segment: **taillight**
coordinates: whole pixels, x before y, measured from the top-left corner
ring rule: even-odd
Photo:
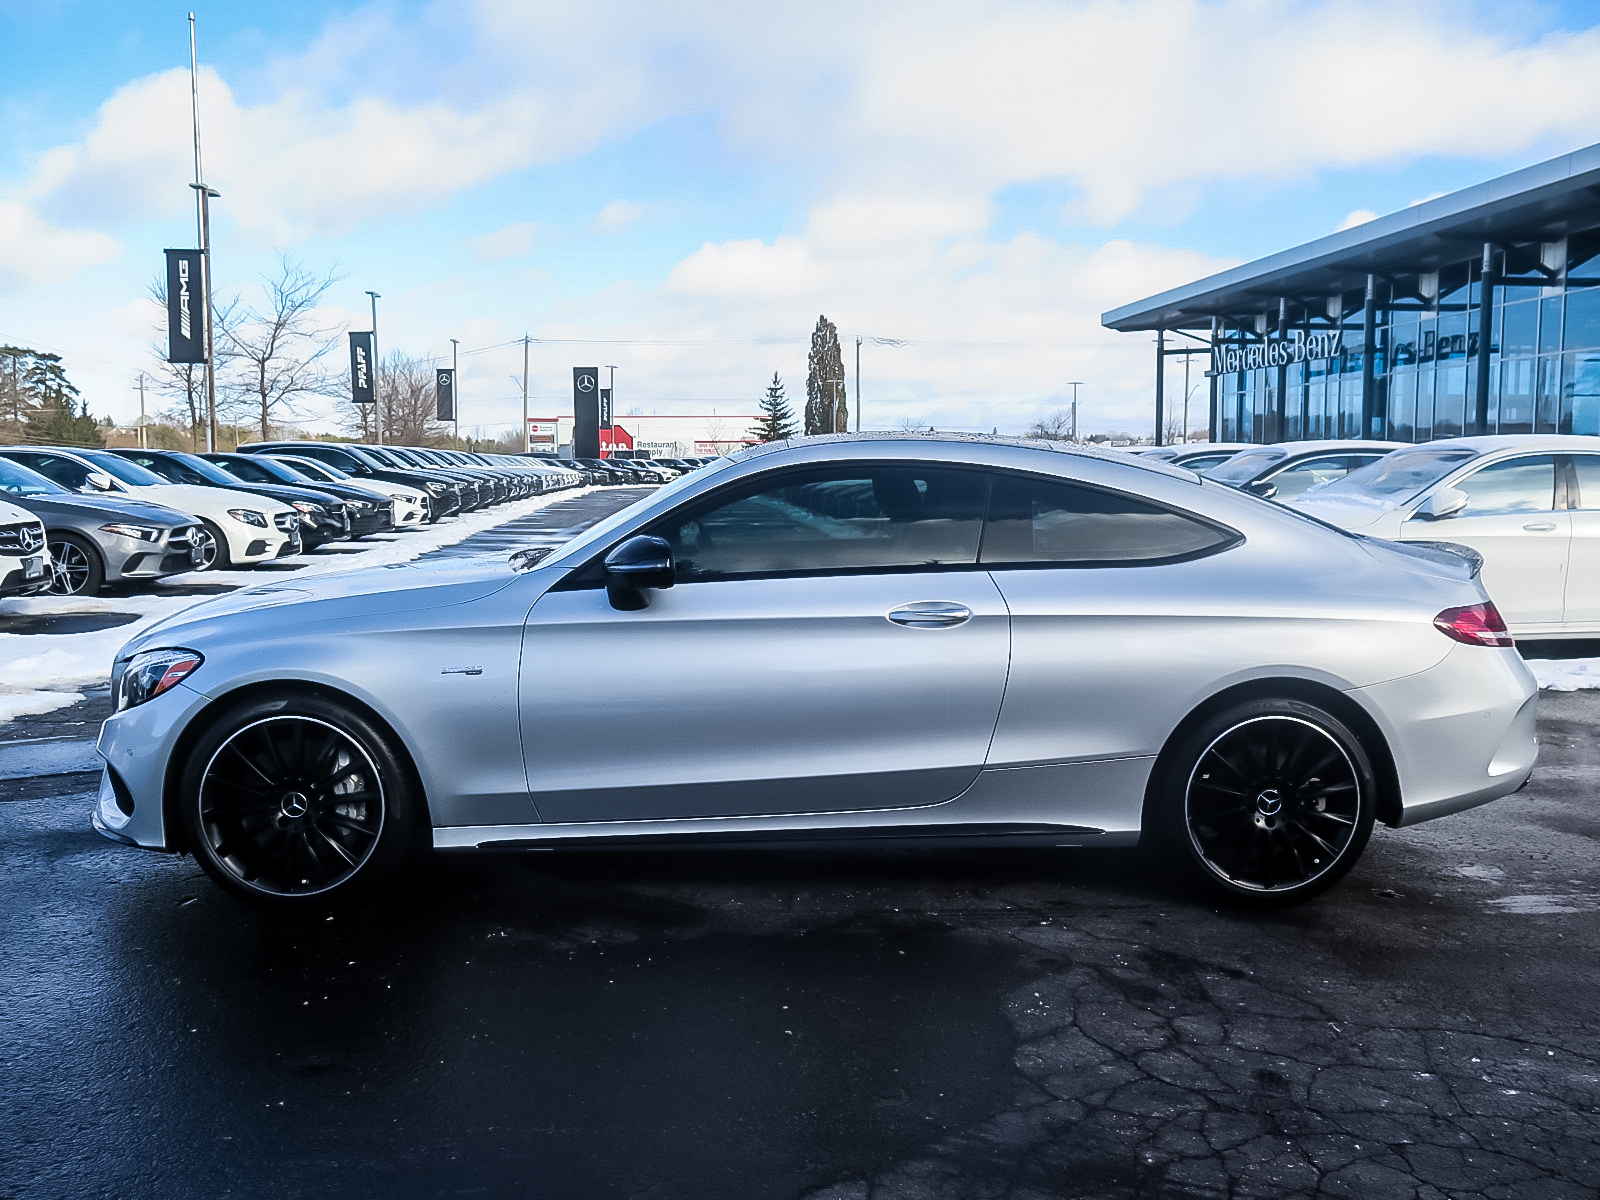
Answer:
[[[1455,640],[1471,645],[1509,647],[1515,645],[1503,619],[1492,601],[1469,606],[1446,609],[1435,617],[1434,624],[1439,630]]]

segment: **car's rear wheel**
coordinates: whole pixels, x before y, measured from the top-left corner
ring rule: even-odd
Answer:
[[[1260,905],[1282,905],[1306,899],[1330,887],[1355,864],[1371,835],[1376,805],[1375,775],[1361,741],[1338,718],[1314,705],[1290,699],[1266,699],[1239,704],[1200,723],[1166,757],[1157,817],[1163,839],[1204,885],[1235,900]]]
[[[355,709],[317,695],[282,695],[257,698],[228,709],[213,721],[189,754],[180,789],[181,818],[187,844],[207,873],[226,890],[260,904],[285,909],[321,908],[369,892],[401,863],[426,823],[426,809],[412,775],[388,732]]]
[[[105,582],[105,569],[99,552],[88,540],[74,534],[53,532],[48,535],[48,545],[51,561],[51,581],[49,593],[59,595],[96,595]]]

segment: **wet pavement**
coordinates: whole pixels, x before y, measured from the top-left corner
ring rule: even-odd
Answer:
[[[1138,851],[588,852],[435,856],[368,904],[295,921],[264,914],[220,893],[190,860],[121,849],[88,830],[95,777],[78,772],[0,782],[0,1197],[594,1197],[872,1200],[1187,1197],[1593,1197],[1600,1188],[1600,1028],[1596,1028],[1600,692],[1542,695],[1542,761],[1528,790],[1477,810],[1403,831],[1378,830],[1364,859],[1332,893],[1293,910],[1263,914],[1215,907]]]

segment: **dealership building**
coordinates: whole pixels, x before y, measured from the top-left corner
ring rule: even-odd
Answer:
[[[1181,387],[1168,393],[1168,376],[1186,355],[1208,397],[1211,439],[1261,443],[1304,438],[1380,438],[1411,442],[1466,434],[1552,432],[1600,435],[1600,144],[1412,207],[1108,312],[1102,322],[1109,329],[1155,335],[1155,427],[1159,441],[1184,398]]]

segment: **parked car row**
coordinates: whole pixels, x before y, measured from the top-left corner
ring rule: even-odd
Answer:
[[[195,454],[164,450],[13,446],[0,448],[0,595],[49,591],[61,594],[92,594],[106,584],[145,581],[184,571],[249,567],[314,548],[336,539],[359,539],[380,531],[411,528],[452,515],[581,484],[580,472],[517,457],[404,447],[287,442],[250,445],[232,453]]]
[[[1324,440],[1241,446],[1206,444],[1152,449],[1140,455],[1197,471],[1205,478],[1290,506],[1354,533],[1402,542],[1447,543],[1472,551],[1510,636],[1529,638],[1578,638],[1600,636],[1600,437],[1568,435],[1508,434],[1409,444],[1363,440]]]
[[[527,457],[579,472],[587,485],[646,485],[663,484],[716,460],[708,458],[675,458],[647,459],[616,456],[592,459],[565,458],[536,454]]]

